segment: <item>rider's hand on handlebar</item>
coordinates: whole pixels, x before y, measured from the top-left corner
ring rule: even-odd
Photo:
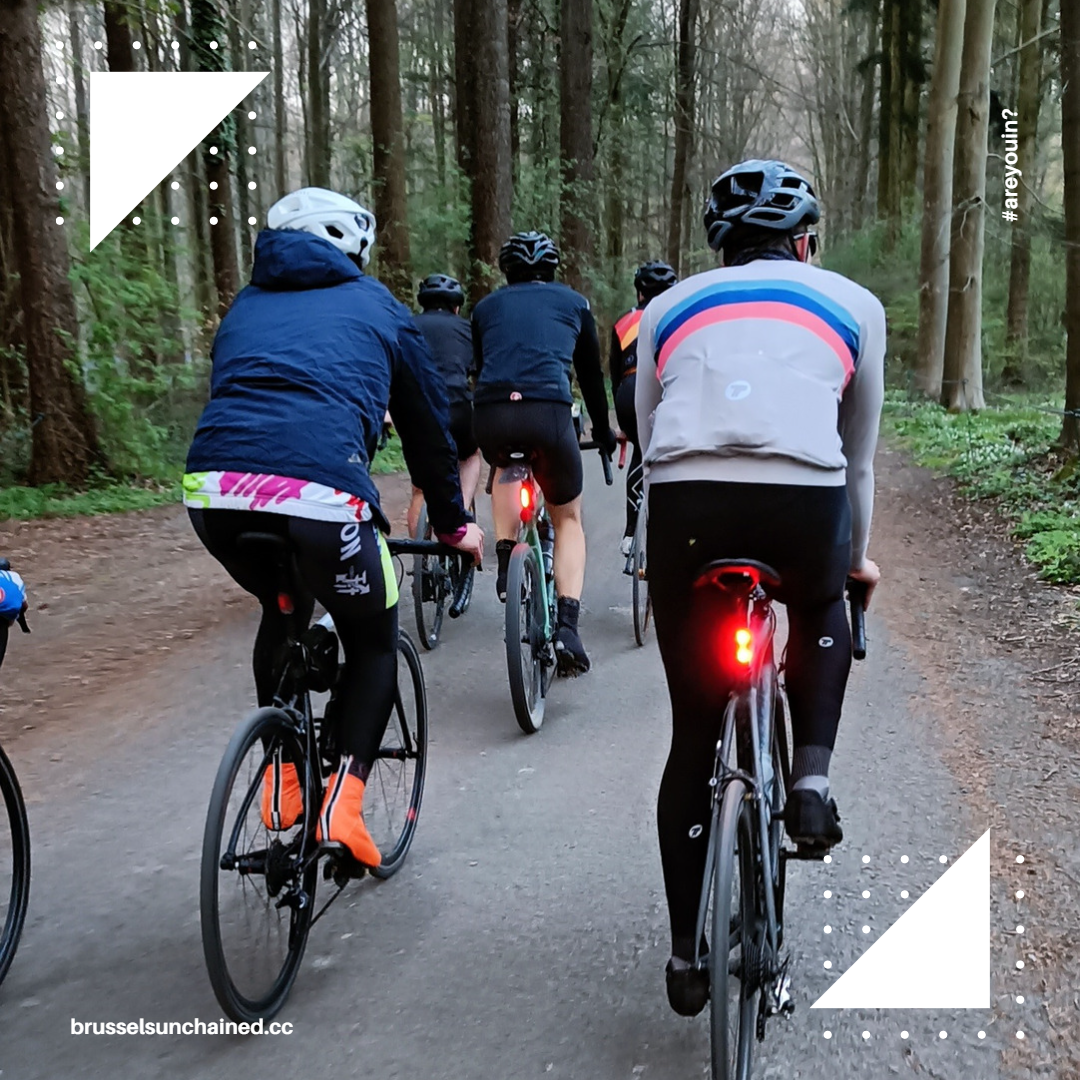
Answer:
[[[467,523],[464,537],[450,545],[472,556],[475,564],[480,565],[483,557],[484,535],[483,530],[475,523]]]
[[[881,575],[879,567],[873,560],[865,559],[860,569],[849,571],[849,578],[866,585],[865,609],[869,607],[872,595],[880,580]]]
[[[601,431],[594,427],[593,430],[593,440],[600,445],[609,458],[613,456],[618,445],[618,439],[615,432],[609,426]]]

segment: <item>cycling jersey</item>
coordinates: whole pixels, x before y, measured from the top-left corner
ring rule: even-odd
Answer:
[[[649,302],[639,322],[636,408],[648,483],[695,480],[847,487],[852,511],[852,568],[860,568],[865,557],[873,499],[873,460],[883,395],[885,316],[881,303],[863,287],[835,273],[796,261],[762,260],[692,276]]]
[[[15,621],[23,611],[26,603],[26,594],[24,582],[19,574],[12,570],[0,571],[0,625],[5,625]]]
[[[506,285],[481,300],[474,309],[472,319],[476,373],[475,403],[508,401],[511,393],[520,393],[523,399],[572,403],[571,365],[574,369],[593,425],[601,434],[609,429],[607,402],[595,323],[587,299],[560,282],[529,281]]]
[[[472,400],[472,394],[469,383],[474,361],[471,327],[469,321],[445,309],[433,309],[415,315],[414,320],[424,337],[437,367],[445,383],[451,405]]]
[[[214,342],[210,401],[202,415],[187,459],[184,502],[190,507],[259,509],[325,520],[373,518],[389,531],[369,469],[388,404],[400,432],[410,472],[426,495],[435,532],[453,536],[467,521],[458,486],[456,453],[446,433],[449,424],[447,396],[422,336],[407,309],[328,241],[299,230],[266,230],[257,239],[251,284],[242,290],[223,319]]]
[[[635,373],[637,365],[637,343],[640,321],[644,304],[627,312],[617,320],[613,327],[609,359],[609,367],[613,396],[617,395],[620,383],[627,377]]]

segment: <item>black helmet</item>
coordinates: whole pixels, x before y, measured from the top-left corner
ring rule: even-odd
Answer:
[[[767,230],[790,233],[803,225],[811,225],[819,221],[820,211],[815,194],[808,181],[783,162],[772,160],[747,160],[729,169],[714,181],[705,207],[704,220],[709,246],[718,252],[731,237],[732,232]]]
[[[418,302],[424,310],[441,307],[452,308],[461,306],[464,301],[464,290],[459,281],[447,275],[438,273],[430,275],[420,282],[417,295]]]
[[[650,261],[638,267],[634,277],[634,288],[647,299],[653,298],[677,283],[678,279],[676,272],[670,265],[662,261]]]
[[[560,259],[558,249],[553,240],[545,234],[537,231],[515,233],[503,244],[499,256],[499,268],[510,282],[537,278],[547,281],[553,280]]]

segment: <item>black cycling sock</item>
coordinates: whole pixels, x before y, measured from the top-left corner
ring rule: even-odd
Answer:
[[[507,575],[510,557],[516,542],[512,540],[498,540],[496,545],[497,567],[499,576],[503,578]]]
[[[829,790],[828,774],[832,751],[827,747],[811,745],[796,747],[793,754],[792,775],[792,790],[812,789],[817,791],[823,798],[827,798]]]
[[[567,627],[576,631],[578,627],[578,622],[580,610],[580,600],[564,597],[558,597],[558,625]]]

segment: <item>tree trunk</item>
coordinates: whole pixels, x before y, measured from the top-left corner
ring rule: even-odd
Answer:
[[[883,0],[882,9],[881,55],[879,87],[877,214],[879,219],[890,221],[893,215],[891,200],[892,185],[891,178],[894,168],[891,119],[894,83],[893,47],[895,6],[900,0]]]
[[[4,160],[12,219],[13,260],[20,277],[25,352],[33,427],[28,482],[36,485],[50,482],[83,483],[100,454],[78,366],[78,328],[74,296],[69,278],[70,264],[64,231],[57,223],[59,208],[49,126],[38,9],[30,0],[0,0],[0,155]]]
[[[253,135],[251,123],[247,117],[248,105],[243,101],[233,114],[237,142],[236,165],[237,195],[237,207],[239,214],[240,255],[245,267],[250,267],[252,260],[252,227],[249,223],[251,212],[248,183],[248,148],[252,143]],[[245,51],[250,28],[246,3],[229,0],[227,12],[227,27],[233,70],[240,71],[246,70]]]
[[[467,179],[472,177],[474,169],[475,143],[475,65],[472,60],[472,51],[475,47],[475,32],[473,11],[475,0],[454,0],[455,78],[455,92],[454,111],[458,166]]]
[[[130,72],[135,70],[134,55],[129,21],[129,15],[125,4],[107,0],[104,4],[104,23],[106,38],[106,52],[107,64],[110,72]]]
[[[399,60],[396,0],[365,0],[370,48],[369,57],[375,212],[380,234],[379,261],[379,277],[399,299],[408,302],[412,292],[405,178],[405,152]]]
[[[282,197],[288,192],[288,176],[286,160],[286,148],[287,118],[284,89],[284,64],[283,57],[281,0],[272,0],[271,20],[272,25],[274,121],[274,166],[275,188],[273,202]]]
[[[82,178],[82,195],[84,212],[89,215],[90,186],[89,163],[89,128],[81,26],[79,16],[79,10],[74,0],[68,0],[67,9],[73,61],[73,77],[76,114],[79,170]]]
[[[205,139],[203,145],[203,160],[209,189],[210,243],[218,302],[218,314],[223,317],[239,287],[239,276],[229,161],[235,150],[235,127],[232,116],[226,118]],[[226,71],[224,43],[226,36],[221,14],[213,0],[191,0],[192,55],[200,71]],[[219,43],[216,49],[209,48],[212,41]]]
[[[860,142],[858,155],[854,225],[856,229],[861,228],[868,213],[869,182],[870,176],[873,123],[873,113],[876,65],[868,62],[865,70],[860,105]],[[871,56],[878,50],[881,2],[877,0],[872,8],[867,50]]]
[[[1003,374],[1007,382],[1018,382],[1022,376],[1018,362],[1026,352],[1028,333],[1028,298],[1031,250],[1031,224],[1042,62],[1042,41],[1036,40],[1041,32],[1042,0],[1023,0],[1020,34],[1022,47],[1019,68],[1019,87],[1016,111],[1018,115],[1006,129],[1005,149],[1007,166],[1018,168],[1023,175],[1017,177],[1019,187],[1006,191],[1017,198],[1017,219],[1012,228],[1011,259],[1007,316],[1007,343],[1014,346]]]
[[[667,262],[680,273],[682,240],[681,231],[684,201],[690,198],[688,179],[689,162],[692,148],[695,84],[695,30],[700,0],[680,0],[678,38],[676,58],[675,131],[674,161],[667,245]]]
[[[941,402],[953,412],[983,409],[981,326],[982,269],[984,246],[986,165],[989,111],[989,74],[992,45],[995,0],[968,0],[962,50],[953,186],[954,207],[951,244],[948,311]]]
[[[308,185],[327,188],[331,186],[331,157],[329,113],[329,76],[326,53],[326,0],[309,0],[308,10],[307,63],[308,87]],[[381,60],[371,48],[371,66]],[[396,71],[397,60],[395,51],[394,62]]]
[[[474,304],[495,287],[499,249],[511,231],[512,183],[507,0],[474,0],[475,27],[482,28],[471,54],[477,65],[474,77],[475,169],[472,179],[472,226],[471,233],[473,265],[470,275],[470,300]]]
[[[1080,455],[1080,11],[1075,3],[1066,1],[1061,4],[1061,81],[1064,87],[1062,101],[1062,135],[1064,166],[1064,201],[1066,244],[1066,310],[1067,344],[1065,408],[1068,412],[1064,419],[1060,440],[1061,445],[1074,457]]]
[[[957,124],[957,108],[966,0],[939,0],[933,75],[930,90],[924,174],[924,204],[922,226],[920,272],[920,305],[915,380],[916,389],[934,399],[940,398],[948,307],[949,265],[954,153]]]
[[[901,59],[903,74],[903,92],[901,104],[901,158],[898,179],[898,208],[902,214],[908,201],[915,196],[918,165],[921,86],[918,78],[920,62],[923,0],[903,0],[901,21]]]
[[[594,154],[592,128],[592,0],[561,0],[560,29],[560,153],[562,184],[560,214],[562,247],[565,258],[564,280],[574,289],[583,290],[585,281],[584,271],[593,253],[593,204]]]
[[[508,73],[510,112],[510,148],[512,163],[512,180],[516,183],[519,168],[520,152],[519,108],[520,96],[518,58],[522,12],[522,0],[508,0],[507,7],[508,42]]]
[[[433,6],[432,16],[431,43],[432,55],[430,73],[430,94],[431,98],[436,175],[440,189],[445,193],[447,182],[446,155],[446,111],[445,107],[444,32],[444,12],[443,3],[437,1]]]

